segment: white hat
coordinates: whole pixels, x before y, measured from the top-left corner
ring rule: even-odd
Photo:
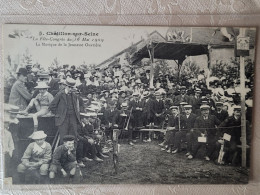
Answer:
[[[126,102],[124,102],[120,105],[123,107],[127,107],[128,106]]]
[[[35,87],[33,88],[38,89],[46,89],[50,87],[46,84],[47,83],[42,81],[37,83],[39,84]]]
[[[96,113],[92,113],[86,112],[88,113],[80,113],[81,116],[90,117],[96,117],[98,115]]]
[[[208,105],[202,105],[201,104],[200,109],[210,109],[210,106]]]
[[[47,137],[47,135],[43,132],[45,131],[39,130],[41,131],[37,131],[33,133],[33,134],[28,137],[35,140],[38,139],[42,139]]]

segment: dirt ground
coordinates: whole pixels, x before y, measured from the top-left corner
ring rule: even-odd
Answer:
[[[247,183],[248,177],[248,169],[242,169],[238,167],[230,166],[223,166],[214,164],[212,161],[209,162],[202,159],[196,159],[188,160],[185,155],[185,151],[175,154],[171,154],[164,151],[161,151],[157,141],[154,141],[149,143],[137,142],[133,147],[125,143],[120,145],[119,160],[119,167],[117,175],[114,172],[112,157],[112,153],[109,158],[105,159],[104,163],[88,162],[86,163],[86,167],[82,169],[83,177],[80,183],[97,184],[164,184],[203,184],[207,183],[212,184],[223,184],[227,183],[232,184],[243,183]]]
[[[64,178],[60,175],[57,175],[53,184],[243,184],[248,182],[249,169],[241,169],[240,167],[217,165],[212,162],[197,158],[190,160],[187,159],[185,155],[185,151],[175,154],[168,153],[165,151],[161,151],[161,147],[158,145],[158,141],[154,141],[146,143],[138,141],[132,146],[126,143],[120,143],[118,173],[115,174],[112,151],[110,157],[104,159],[104,162],[98,163],[94,161],[89,162],[85,162],[86,168],[81,168],[82,176],[78,173],[73,179],[69,178]],[[33,176],[27,176],[27,184],[33,184],[35,179]],[[21,184],[19,181],[13,184]],[[40,180],[39,184],[43,184]]]

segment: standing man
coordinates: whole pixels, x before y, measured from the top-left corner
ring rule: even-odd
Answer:
[[[193,129],[195,121],[197,117],[197,115],[193,114],[192,111],[192,106],[190,105],[186,105],[184,106],[185,114],[181,116],[181,120],[182,122],[180,131],[179,131],[175,133],[174,142],[174,147],[172,153],[176,153],[180,151],[181,147],[181,141],[186,139],[187,141],[187,154],[185,155],[190,155],[191,149],[192,149],[191,140],[194,140],[194,136]]]
[[[20,110],[24,110],[27,106],[29,101],[31,100],[32,96],[29,92],[25,85],[26,80],[27,82],[27,77],[28,73],[26,69],[21,67],[17,73],[18,80],[17,78],[17,80],[12,87],[11,90],[9,98],[9,103],[13,105],[18,106]]]
[[[160,126],[162,124],[164,111],[165,107],[164,109],[164,104],[161,98],[161,95],[159,91],[156,91],[155,94],[155,100],[153,102],[151,111],[154,116],[154,121],[153,121],[155,126]]]
[[[65,82],[66,86],[64,90],[59,92],[51,103],[49,107],[49,108],[55,115],[55,124],[58,128],[58,130],[60,134],[60,143],[63,144],[63,137],[66,135],[72,135],[77,138],[77,127],[79,122],[80,124],[80,118],[79,101],[78,96],[72,92],[72,89],[76,83],[74,79],[70,78],[67,78]]]

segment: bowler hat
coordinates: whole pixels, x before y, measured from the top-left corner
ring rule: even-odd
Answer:
[[[26,68],[19,68],[18,72],[16,73],[18,74],[22,74],[20,75],[27,76],[28,74],[28,72]]]

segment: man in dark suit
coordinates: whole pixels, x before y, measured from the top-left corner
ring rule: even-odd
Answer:
[[[241,145],[241,106],[237,106],[237,104],[234,108],[233,115],[229,117],[226,118],[219,126],[221,130],[221,135],[222,137],[225,133],[231,136],[231,137],[230,141],[225,141],[224,148],[225,153],[224,157],[224,161],[227,163],[235,163],[235,156],[236,154],[239,150],[237,146],[240,145]],[[250,143],[250,130],[249,123],[250,122],[246,121],[246,133],[247,145],[251,144]]]
[[[217,145],[218,136],[218,132],[216,128],[221,123],[217,118],[216,116],[208,114],[210,113],[210,106],[208,105],[203,105],[200,107],[201,111],[201,116],[197,117],[194,124],[194,129],[196,132],[197,136],[197,141],[194,142],[194,147],[191,155],[188,156],[188,159],[192,159],[197,153],[201,146],[206,143],[206,154],[205,159],[209,162],[210,158],[215,150]]]
[[[109,102],[108,107],[106,108],[101,109],[104,111],[102,111],[103,113],[103,117],[101,119],[101,124],[105,127],[106,137],[107,135],[109,139],[112,139],[112,133],[114,120],[115,114],[116,116],[119,112],[116,107],[116,105],[114,101],[110,101],[112,102]]]
[[[57,94],[59,90],[59,78],[58,80],[55,76],[56,73],[52,71],[49,73],[50,79],[48,84],[50,88],[48,90],[55,98],[56,93]]]
[[[181,141],[185,140],[186,138],[187,142],[187,154],[185,155],[189,155],[191,151],[192,147],[192,141],[190,140],[194,140],[194,136],[193,129],[195,121],[197,117],[197,115],[193,114],[192,111],[192,106],[190,105],[185,105],[184,107],[185,111],[185,115],[182,115],[181,118],[181,130],[175,133],[174,143],[174,147],[172,153],[176,153],[180,151],[181,147]]]
[[[143,109],[140,97],[141,96],[137,93],[133,93],[134,100],[133,98],[133,100],[129,102],[129,109],[132,109],[133,121],[132,126],[133,124],[133,129],[136,130],[138,129],[136,128],[142,127],[142,122],[143,124],[142,117]]]
[[[190,96],[189,100],[189,104],[192,106],[192,110],[194,114],[199,114],[200,112],[201,96],[201,89],[197,88],[199,89],[195,89],[194,93],[196,94]]]
[[[80,117],[79,100],[77,95],[72,92],[71,91],[71,90],[75,84],[75,80],[70,78],[67,78],[65,82],[66,88],[62,91],[59,92],[54,98],[49,107],[49,108],[55,115],[55,124],[58,128],[58,130],[60,134],[60,142],[62,145],[63,141],[63,137],[66,135],[72,135],[77,138],[77,126],[80,122]]]
[[[153,121],[155,126],[160,126],[162,124],[164,109],[164,104],[162,100],[161,101],[161,96],[160,92],[156,91],[155,94],[155,100],[153,102],[151,111],[154,116],[154,121]]]
[[[172,149],[174,142],[175,135],[176,133],[179,129],[179,124],[178,107],[176,106],[172,106],[170,107],[171,113],[168,117],[169,118],[166,130],[166,133],[164,138],[164,142],[159,145],[164,147],[161,148],[162,151],[167,150],[168,154],[169,153],[173,150]]]
[[[175,97],[173,101],[173,104],[177,106],[179,106],[181,102],[189,102],[189,97],[186,93],[186,88],[185,86],[181,86],[180,90],[180,94]]]
[[[216,111],[212,113],[222,122],[226,119],[227,119],[229,115],[228,116],[228,112],[222,109],[223,105],[223,103],[221,102],[217,102],[215,103],[216,107]]]

